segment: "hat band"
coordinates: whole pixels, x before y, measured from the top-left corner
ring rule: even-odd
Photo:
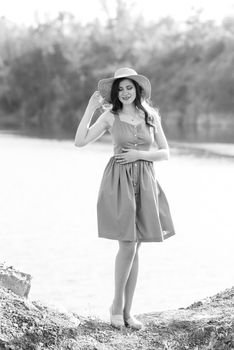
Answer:
[[[138,74],[128,74],[130,75],[126,74],[121,74],[117,75],[114,75],[114,79],[115,79],[126,77],[135,76]]]

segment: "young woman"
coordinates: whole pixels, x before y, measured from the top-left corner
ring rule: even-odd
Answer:
[[[99,192],[97,206],[98,230],[99,237],[118,240],[119,248],[115,262],[115,289],[113,302],[110,309],[110,323],[116,327],[129,326],[136,329],[142,328],[143,324],[131,315],[131,308],[138,275],[138,252],[141,242],[161,242],[165,239],[175,234],[174,228],[167,200],[164,193],[156,179],[153,165],[154,161],[168,160],[169,154],[168,144],[162,128],[159,115],[148,103],[151,93],[151,84],[145,76],[137,74],[135,70],[128,68],[120,68],[115,73],[114,77],[100,80],[98,84],[98,89],[91,97],[83,117],[76,132],[75,145],[81,147],[95,140],[101,136],[108,130],[111,134],[114,146],[114,154],[110,159],[105,169]],[[101,106],[107,101],[112,107],[103,113],[93,125],[89,126],[91,119],[96,109]]]

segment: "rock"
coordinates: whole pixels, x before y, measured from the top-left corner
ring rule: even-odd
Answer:
[[[12,266],[8,266],[4,263],[0,263],[0,286],[4,287],[11,290],[13,292],[18,295],[22,297],[28,297],[29,291],[30,291],[31,283],[32,276],[28,274],[15,270]]]

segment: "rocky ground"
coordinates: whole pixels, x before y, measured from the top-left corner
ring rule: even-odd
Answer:
[[[42,350],[46,349],[55,350],[77,350],[81,349],[94,350],[126,349],[161,350],[223,350],[234,349],[234,287],[207,299],[197,302],[186,308],[175,310],[141,315],[137,317],[145,323],[145,328],[139,332],[126,328],[119,330],[114,329],[110,324],[94,317],[85,318],[75,314],[71,314],[51,308],[41,303],[23,298],[4,288],[0,288],[0,349],[17,350]]]

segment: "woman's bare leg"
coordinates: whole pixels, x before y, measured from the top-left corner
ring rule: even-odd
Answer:
[[[133,262],[135,256],[137,243],[135,242],[127,242],[119,241],[119,250],[116,257],[115,266],[115,293],[113,302],[112,306],[112,310],[113,314],[122,314],[124,305],[124,292],[127,281],[129,277]]]
[[[129,276],[125,287],[124,294],[125,298],[124,309],[124,318],[127,319],[130,317],[130,312],[132,304],[134,294],[137,281],[139,266],[139,261],[138,252],[140,245],[138,242],[134,258]]]

